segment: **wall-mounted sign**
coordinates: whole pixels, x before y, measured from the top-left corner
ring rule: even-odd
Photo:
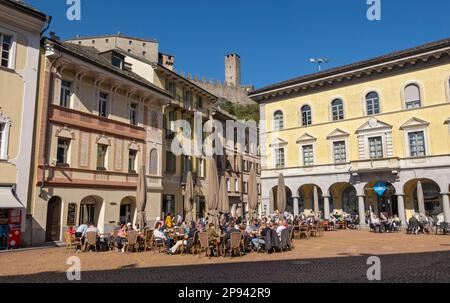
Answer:
[[[387,186],[383,183],[381,182],[379,182],[375,184],[374,188],[373,188],[375,192],[376,192],[379,197],[380,195],[380,197],[384,195],[387,190]]]

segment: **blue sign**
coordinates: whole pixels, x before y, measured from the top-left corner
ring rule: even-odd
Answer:
[[[375,184],[374,188],[373,188],[375,192],[376,192],[379,197],[380,195],[380,197],[384,195],[384,194],[387,190],[387,186],[383,183],[381,182],[379,182]]]

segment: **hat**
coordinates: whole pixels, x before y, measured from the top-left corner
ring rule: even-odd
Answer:
[[[127,226],[132,226],[132,224],[130,223],[128,223]]]

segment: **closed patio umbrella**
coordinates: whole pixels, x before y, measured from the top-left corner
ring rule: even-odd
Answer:
[[[423,188],[421,181],[418,181],[417,186],[417,197],[418,201],[419,213],[421,218],[425,217],[426,214],[425,207],[424,197]]]
[[[137,189],[136,201],[136,205],[138,212],[138,216],[136,221],[136,225],[138,225],[139,229],[145,228],[146,224],[146,215],[145,213],[147,201],[147,184],[146,179],[145,166],[143,165],[142,164],[139,170]]]
[[[319,205],[319,197],[318,190],[317,186],[314,186],[313,198],[314,200],[314,211],[316,215],[316,219],[319,215],[319,210],[320,212]]]
[[[248,207],[250,214],[250,219],[254,219],[255,217],[258,205],[258,194],[257,179],[255,170],[253,166],[251,167],[248,183]]]
[[[219,192],[218,201],[218,212],[222,214],[222,215],[226,215],[229,214],[230,210],[229,199],[227,187],[226,183],[226,179],[227,178],[223,177],[221,179]]]
[[[187,226],[191,226],[191,223],[193,219],[193,215],[192,212],[193,208],[194,192],[194,187],[192,174],[193,173],[189,172],[188,173],[186,181],[184,199],[184,209],[186,214],[185,217],[185,221],[187,225]]]
[[[280,213],[283,214],[286,208],[286,192],[284,179],[283,174],[280,174],[279,177],[277,189],[277,208]]]
[[[208,183],[207,186],[206,204],[208,211],[208,223],[212,223],[217,226],[218,224],[217,212],[218,204],[218,194],[219,188],[218,173],[217,169],[216,162],[212,157],[210,161],[210,166],[208,171],[207,180]]]

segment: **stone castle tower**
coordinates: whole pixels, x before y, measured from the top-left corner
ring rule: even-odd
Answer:
[[[203,76],[202,80],[197,77],[192,78],[188,73],[188,79],[208,91],[217,96],[221,100],[227,100],[236,104],[244,105],[257,104],[252,99],[248,98],[248,92],[253,90],[253,85],[241,85],[241,60],[239,55],[235,53],[231,53],[225,56],[225,78],[224,82],[211,80],[207,81]]]
[[[236,87],[240,87],[241,83],[241,66],[240,57],[237,53],[232,53],[225,56],[225,83],[228,85]]]

